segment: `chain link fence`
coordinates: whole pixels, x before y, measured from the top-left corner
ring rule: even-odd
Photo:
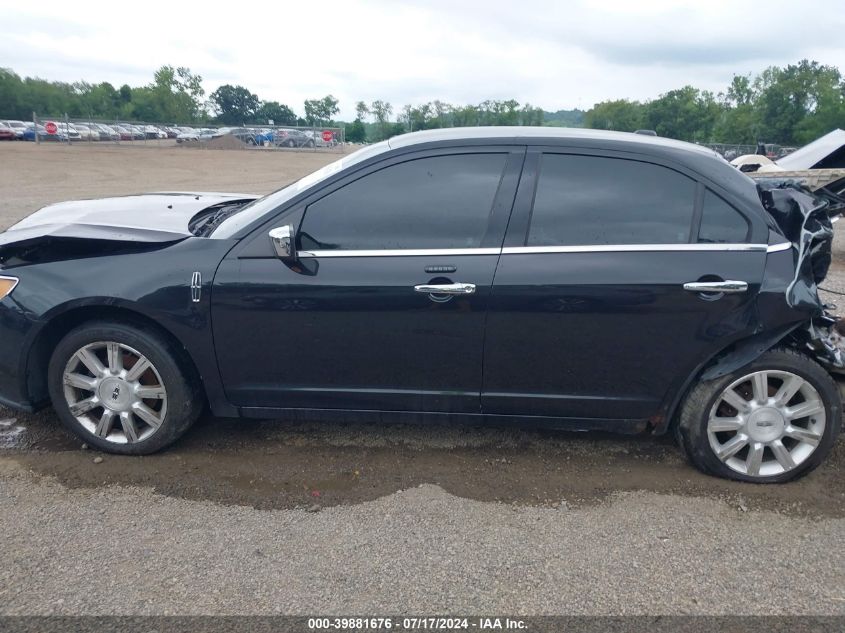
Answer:
[[[344,127],[320,126],[278,126],[274,125],[224,126],[201,124],[182,125],[127,121],[119,119],[111,120],[62,116],[50,117],[33,113],[33,119],[23,139],[40,143],[94,143],[154,147],[170,147],[179,146],[216,149],[227,149],[343,152],[346,144]]]
[[[758,153],[758,146],[749,144],[708,143],[704,145],[720,154],[728,160],[732,160],[739,156]],[[770,159],[775,160],[783,157],[796,150],[796,147],[791,147],[768,143],[763,145],[766,156]]]

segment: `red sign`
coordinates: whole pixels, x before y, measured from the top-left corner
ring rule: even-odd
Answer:
[[[333,137],[333,132],[329,130],[324,130],[322,133],[322,140],[326,142],[328,142],[332,141]]]
[[[55,123],[51,121],[46,123],[45,128],[45,129],[47,133],[52,135],[57,133],[58,129],[56,123]]]

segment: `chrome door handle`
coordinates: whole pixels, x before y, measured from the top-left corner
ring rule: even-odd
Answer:
[[[704,292],[717,293],[743,293],[747,291],[748,287],[748,282],[732,280],[712,282],[688,282],[683,285],[684,290],[700,293]]]
[[[449,284],[433,284],[435,285],[424,284],[413,286],[416,292],[428,294],[459,295],[473,294],[476,289],[475,284],[463,283],[453,283]]]

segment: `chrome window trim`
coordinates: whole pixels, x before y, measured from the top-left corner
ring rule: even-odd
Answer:
[[[514,254],[590,253],[599,252],[727,252],[776,252],[790,248],[792,243],[783,243],[774,245],[741,243],[693,244],[680,244],[585,245],[563,246],[533,246],[494,248],[438,249],[394,249],[372,250],[324,250],[300,251],[297,257],[306,258],[372,257],[455,256]]]
[[[338,257],[362,257],[415,256],[449,256],[472,255],[499,255],[502,250],[498,248],[468,248],[464,249],[396,249],[374,250],[322,250],[302,251],[298,252],[298,257],[309,258]]]
[[[777,244],[767,246],[767,253],[771,253],[783,251],[791,249],[793,245],[790,241]]]
[[[756,252],[776,252],[790,248],[792,243],[784,243],[773,245],[759,244],[721,243],[715,244],[707,243],[705,244],[651,244],[605,245],[549,246],[533,246],[494,248],[438,249],[394,249],[372,250],[325,250],[299,251],[298,257],[307,258],[370,257],[453,256],[519,254],[585,253],[598,252],[692,252],[710,251],[721,252],[733,251]]]
[[[532,254],[565,253],[618,252],[646,252],[715,251],[719,252],[732,251],[766,252],[767,248],[765,244],[710,243],[700,244],[641,244],[619,245],[584,245],[562,246],[540,246],[506,247],[502,249],[502,254]]]

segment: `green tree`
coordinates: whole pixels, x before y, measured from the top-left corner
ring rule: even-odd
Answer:
[[[680,89],[669,91],[646,105],[644,121],[645,126],[656,131],[658,135],[688,141],[707,142],[712,140],[714,127],[719,116],[719,106],[713,94],[707,91],[701,91],[691,86],[686,86]]]
[[[221,122],[231,125],[241,125],[250,120],[254,120],[260,107],[260,102],[257,96],[244,87],[227,84],[221,86],[210,95],[210,99],[218,113],[218,118]]]
[[[363,121],[368,114],[370,113],[369,108],[364,101],[358,101],[356,104],[356,119]]]
[[[345,128],[345,138],[346,142],[359,143],[366,141],[366,130],[364,124],[360,118],[356,118],[352,123]]]
[[[388,102],[377,100],[371,103],[370,107],[370,111],[374,119],[376,126],[376,140],[383,140],[389,138],[393,129],[389,121],[390,116],[393,111],[392,105]]]
[[[305,114],[305,119],[309,125],[327,125],[331,123],[333,115],[339,113],[338,100],[330,94],[320,99],[305,100],[304,104]]]
[[[834,126],[841,125],[843,120],[843,84],[840,72],[836,67],[824,65],[806,59],[783,68],[769,67],[758,76],[754,85],[758,96],[754,104],[756,116],[762,137],[767,141],[790,144],[806,142],[827,132]]]
[[[632,132],[643,127],[644,123],[645,108],[641,102],[623,99],[600,102],[584,114],[583,125],[588,128]]]
[[[297,117],[295,113],[287,105],[281,104],[275,101],[262,102],[255,114],[255,120],[265,124],[272,120],[275,125],[296,125]]]

